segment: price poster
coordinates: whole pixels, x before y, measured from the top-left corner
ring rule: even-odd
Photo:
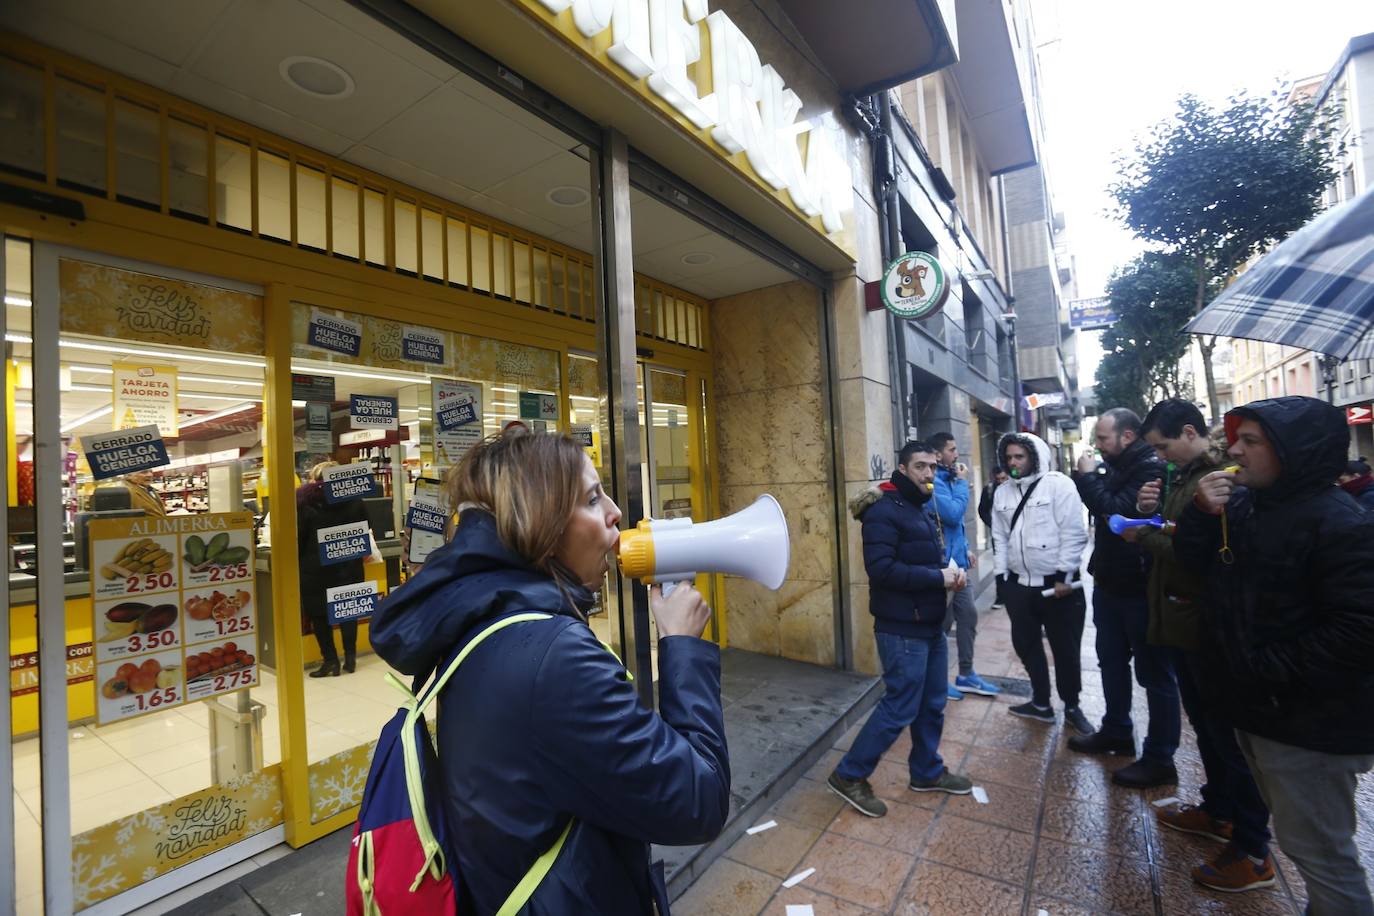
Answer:
[[[98,694],[97,723],[104,724],[254,685],[258,682],[253,517],[248,512],[156,518],[121,518],[92,521],[89,526],[93,575],[92,600]]]

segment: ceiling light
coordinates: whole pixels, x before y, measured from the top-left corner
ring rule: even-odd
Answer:
[[[355,87],[354,79],[338,65],[324,59],[308,56],[291,56],[282,60],[279,66],[279,73],[289,85],[312,98],[332,100],[346,99],[353,94]]]
[[[588,191],[582,188],[574,186],[559,186],[550,190],[546,195],[547,201],[556,206],[569,208],[582,206],[588,203],[590,199],[590,195]]]
[[[249,402],[208,414],[196,416],[190,419],[180,420],[178,426],[182,429],[239,413],[257,407],[256,403]]]
[[[19,294],[6,294],[4,298],[5,304],[9,306],[24,307],[32,307],[32,300],[30,296]]]
[[[78,428],[87,423],[113,413],[113,404],[101,407],[79,416],[60,427],[60,433],[66,433]]]
[[[715,260],[715,256],[708,252],[690,252],[682,257],[682,263],[691,266],[701,266],[709,264]]]
[[[417,384],[427,384],[431,381],[427,375],[417,374],[405,376],[386,374],[370,371],[364,372],[345,370],[333,364],[327,364],[327,368],[321,369],[292,363],[291,372],[318,374],[325,374],[339,376]]]

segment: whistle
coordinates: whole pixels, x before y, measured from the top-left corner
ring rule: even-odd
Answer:
[[[1223,473],[1233,474],[1237,473],[1241,468],[1241,466],[1237,464],[1233,464],[1223,468]]]

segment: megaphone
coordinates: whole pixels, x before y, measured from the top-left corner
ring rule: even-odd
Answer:
[[[641,520],[637,527],[621,533],[618,560],[622,575],[652,584],[672,584],[692,580],[700,573],[727,573],[751,579],[773,590],[780,588],[786,576],[790,558],[790,543],[784,514],[776,500],[766,493],[748,507],[719,520],[696,524],[689,518]]]

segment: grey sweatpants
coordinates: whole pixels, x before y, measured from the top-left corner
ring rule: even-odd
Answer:
[[[1358,775],[1374,768],[1374,755],[1344,755],[1323,753],[1289,745],[1237,730],[1237,741],[1248,762],[1261,794],[1272,813],[1275,835],[1282,850],[1293,860],[1306,882],[1312,916],[1374,916],[1374,903],[1355,842],[1356,822],[1355,795]]]
[[[973,673],[974,648],[977,632],[978,614],[975,604],[972,586],[973,576],[969,575],[970,586],[954,594],[952,602],[948,608],[943,626],[946,635],[957,625],[956,635],[959,676],[966,676]]]

